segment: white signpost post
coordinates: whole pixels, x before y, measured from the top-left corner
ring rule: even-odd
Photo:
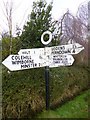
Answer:
[[[18,55],[10,55],[1,63],[4,65],[11,71],[14,71],[27,69],[34,68],[45,67],[45,73],[46,89],[46,109],[49,109],[50,96],[49,95],[49,67],[51,68],[55,67],[66,66],[71,66],[73,64],[74,60],[73,56],[71,55],[76,54],[77,54],[83,50],[84,48],[83,46],[78,43],[74,43],[74,44],[63,45],[50,47],[41,48],[27,49],[21,49],[18,53]],[[43,33],[41,37],[41,41],[45,46],[50,43],[52,39],[52,35],[51,32],[47,31]],[[48,41],[44,41],[43,38],[45,34],[48,34],[49,35],[49,39]]]

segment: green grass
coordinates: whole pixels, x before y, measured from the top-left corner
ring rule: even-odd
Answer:
[[[73,100],[68,102],[62,106],[54,110],[45,111],[47,110],[45,110],[36,117],[39,118],[88,118],[88,101],[89,103],[88,99],[90,96],[90,90],[86,91],[82,94],[78,96],[74,99]]]

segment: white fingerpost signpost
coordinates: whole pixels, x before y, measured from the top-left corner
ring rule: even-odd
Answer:
[[[43,43],[45,47],[43,48],[24,49],[21,49],[18,53],[17,55],[10,55],[1,63],[4,65],[11,71],[14,71],[21,70],[34,68],[45,67],[45,74],[46,90],[46,110],[48,110],[50,106],[50,95],[49,90],[50,92],[49,87],[49,67],[51,68],[55,67],[66,66],[71,66],[73,64],[74,60],[73,56],[71,55],[77,54],[83,50],[84,48],[83,46],[78,43],[69,44],[67,45],[63,45],[48,47],[48,45],[51,41],[52,39],[52,35],[50,31],[46,31],[41,35],[41,39],[42,45]],[[45,42],[44,37],[47,33],[49,35],[49,39],[46,41]]]

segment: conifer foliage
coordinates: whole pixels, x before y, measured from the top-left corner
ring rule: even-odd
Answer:
[[[46,31],[46,30],[50,30],[52,33],[54,30],[54,26],[51,24],[53,24],[51,15],[52,7],[52,1],[48,6],[45,0],[39,0],[41,1],[33,2],[32,11],[30,15],[26,24],[25,26],[24,24],[24,29],[22,34],[21,37],[21,43],[22,41],[21,47],[26,49],[27,48],[33,48],[38,47],[36,48],[41,47],[43,46],[41,42],[41,37],[42,33]]]

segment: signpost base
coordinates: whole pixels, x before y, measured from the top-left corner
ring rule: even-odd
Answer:
[[[46,66],[45,69],[45,79],[46,91],[46,110],[49,110],[50,106],[50,94],[49,90],[50,92],[49,85],[49,66]]]

